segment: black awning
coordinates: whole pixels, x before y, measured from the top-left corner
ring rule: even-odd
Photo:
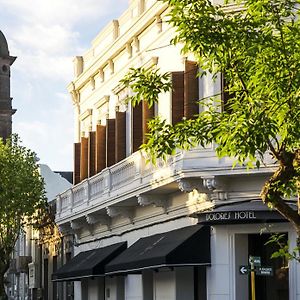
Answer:
[[[52,275],[52,281],[74,281],[79,280],[83,278],[98,276],[103,276],[105,269],[105,265],[122,252],[127,248],[127,242],[122,242],[105,247],[88,251],[82,252],[77,255],[55,272]]]
[[[217,206],[210,211],[202,212],[198,214],[198,219],[200,224],[212,225],[215,224],[230,224],[253,223],[278,222],[286,221],[283,216],[276,211],[267,207],[267,205],[263,204],[262,200],[256,199],[258,200],[244,201],[236,202],[224,205]],[[291,201],[286,203],[294,209],[296,209],[295,203]]]
[[[130,273],[139,272],[144,269],[155,269],[163,267],[191,266],[202,265],[210,265],[210,227],[208,226],[195,225],[147,237],[140,239],[108,264],[105,266],[106,274]]]

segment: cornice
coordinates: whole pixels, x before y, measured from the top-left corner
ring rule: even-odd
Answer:
[[[99,101],[97,101],[94,105],[94,106],[97,110],[98,109],[104,105],[105,104],[109,102],[110,96],[108,95],[103,96]]]
[[[119,36],[106,51],[102,53],[102,55],[94,60],[86,70],[78,77],[74,79],[74,83],[75,89],[80,89],[86,82],[91,76],[95,76],[99,71],[99,69],[103,68],[107,64],[109,60],[113,60],[126,46],[130,42],[142,32],[151,24],[155,22],[156,16],[164,12],[167,8],[167,4],[157,1],[153,6],[142,14],[123,35]]]
[[[92,115],[92,109],[87,109],[86,111],[82,113],[79,117],[79,120],[82,121],[88,117],[88,116]]]

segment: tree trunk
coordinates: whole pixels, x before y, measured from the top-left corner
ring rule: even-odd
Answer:
[[[6,300],[8,299],[7,295],[5,291],[5,282],[4,278],[5,274],[9,268],[10,260],[10,256],[7,256],[6,253],[7,253],[3,248],[1,249],[0,250],[0,289],[0,300]]]
[[[294,153],[284,152],[278,157],[280,158],[279,162],[280,164],[278,168],[274,173],[264,185],[262,189],[261,194],[262,201],[266,204],[270,204],[287,220],[292,224],[296,232],[297,236],[296,244],[298,249],[299,255],[300,257],[300,225],[299,202],[299,197],[298,200],[298,210],[295,210],[290,207],[283,198],[283,192],[277,187],[290,183],[294,178],[298,176],[298,172],[296,166],[300,166],[300,150],[296,150]]]
[[[0,300],[6,300],[8,299],[7,295],[5,291],[5,287],[4,276],[7,269],[8,268],[4,268],[6,269],[4,272],[3,268],[1,268],[0,273]]]

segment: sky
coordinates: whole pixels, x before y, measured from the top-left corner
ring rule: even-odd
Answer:
[[[48,164],[52,170],[69,171],[73,170],[73,143],[74,139],[73,124],[73,108],[71,98],[67,91],[67,85],[73,80],[73,60],[74,56],[82,55],[90,46],[93,39],[110,20],[118,18],[128,6],[128,0],[0,0],[0,29],[7,38],[10,54],[18,57],[11,69],[11,95],[13,99],[13,106],[17,111],[13,118],[13,131],[19,135],[25,146],[35,151],[40,159],[40,163]]]

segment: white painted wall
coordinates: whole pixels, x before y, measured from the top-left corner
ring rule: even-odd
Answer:
[[[54,200],[57,195],[63,191],[71,187],[73,185],[69,182],[59,174],[52,171],[49,166],[44,164],[40,164],[39,167],[41,176],[43,177],[45,182],[46,196],[48,200],[49,201],[50,201]]]
[[[89,279],[88,282],[88,296],[87,300],[104,300],[105,298],[105,293],[104,278],[102,277],[97,277],[99,278]],[[82,299],[85,300],[87,299]]]
[[[123,300],[125,299],[124,284],[124,278],[120,276],[115,276],[117,277],[106,277],[105,280],[105,300]]]
[[[125,299],[128,300],[139,300],[143,299],[143,294],[142,279],[142,275],[127,275],[125,278]]]
[[[175,272],[173,271],[159,271],[154,273],[153,285],[154,291],[153,300],[172,300],[176,299],[176,295],[175,276]]]
[[[228,232],[226,226],[216,226],[212,228],[211,235],[211,267],[207,267],[207,280],[208,300],[231,300],[230,295],[229,281],[231,276],[230,271],[229,249],[230,245]]]

